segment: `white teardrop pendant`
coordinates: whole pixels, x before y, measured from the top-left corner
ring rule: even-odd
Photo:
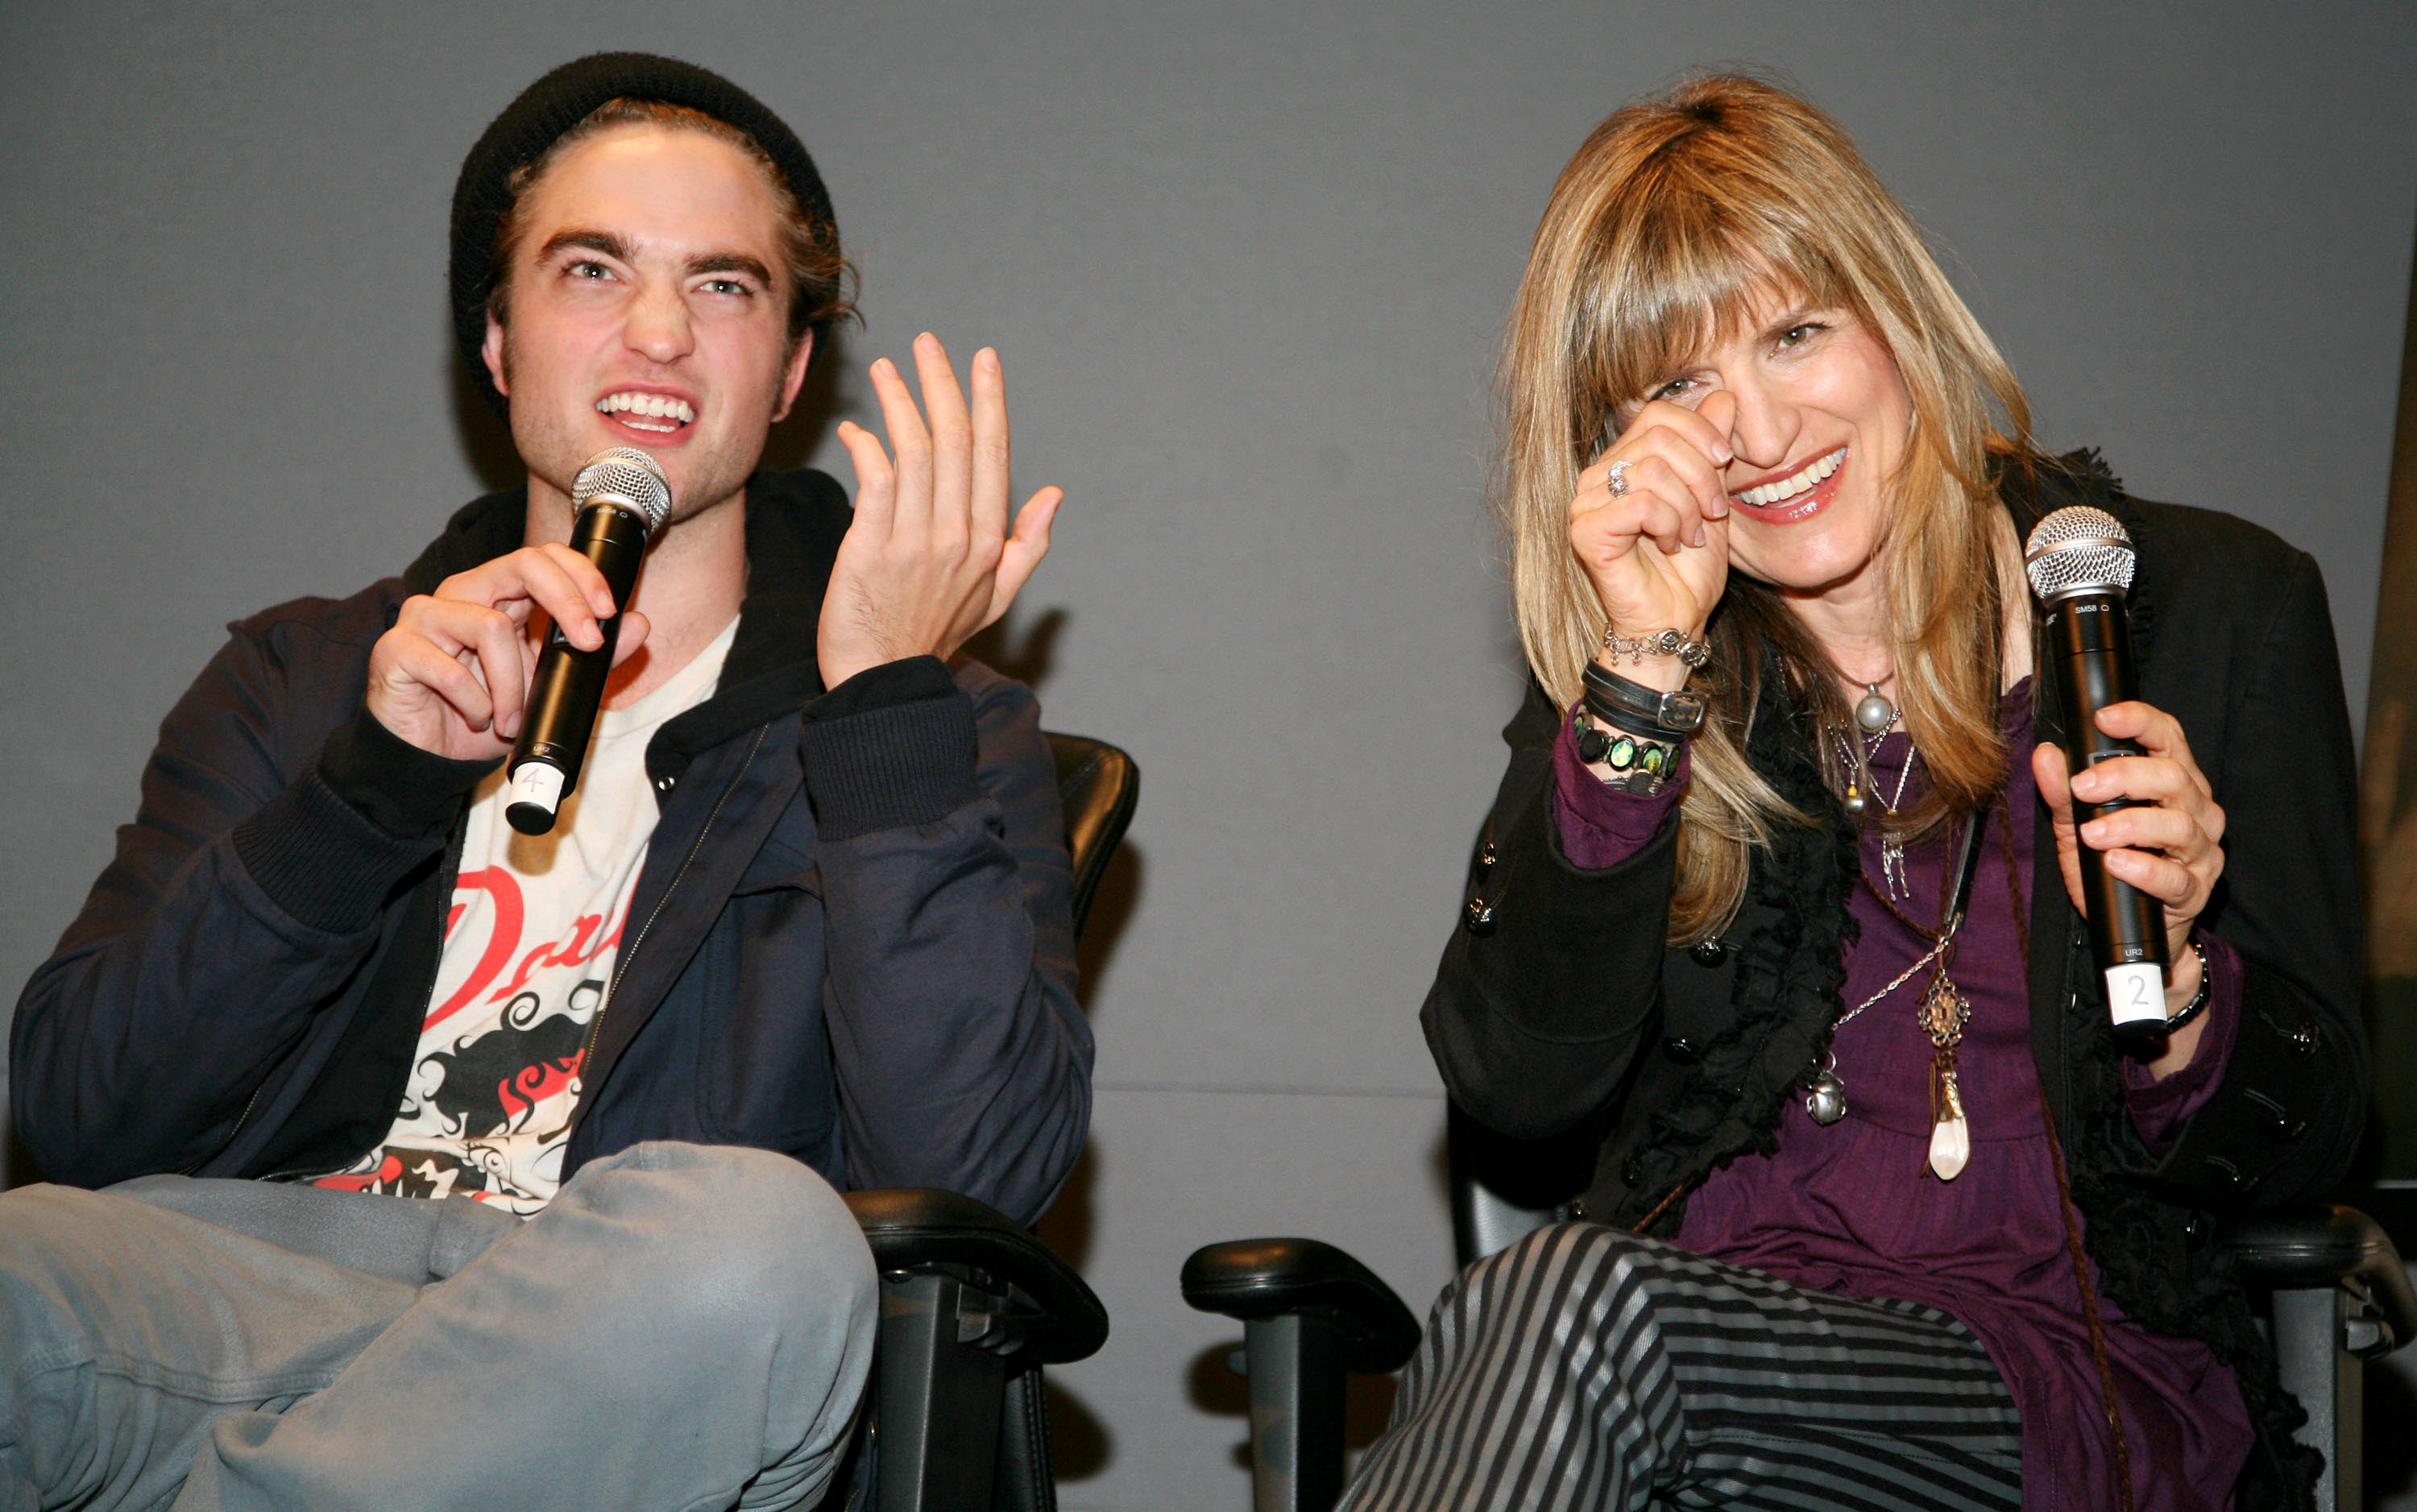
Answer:
[[[1953,1181],[1969,1164],[1971,1149],[1969,1131],[1954,1071],[1938,1067],[1934,1062],[1934,1127],[1929,1145],[1928,1165],[1941,1181]]]
[[[1971,1153],[1968,1121],[1959,1115],[1935,1126],[1929,1145],[1928,1161],[1931,1170],[1941,1181],[1952,1181],[1966,1168]]]

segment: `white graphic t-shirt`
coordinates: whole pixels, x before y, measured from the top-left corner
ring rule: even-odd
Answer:
[[[577,786],[547,836],[522,836],[505,819],[507,777],[500,767],[475,789],[436,978],[402,1107],[383,1142],[344,1172],[315,1179],[318,1186],[417,1197],[469,1196],[526,1217],[541,1209],[557,1190],[588,1030],[603,1004],[658,809],[643,762],[649,739],[663,723],[711,696],[736,632],[736,618],[688,666],[633,705],[602,713]]]

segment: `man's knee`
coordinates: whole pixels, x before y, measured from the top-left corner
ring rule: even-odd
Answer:
[[[16,1348],[49,1346],[70,1315],[67,1290],[70,1282],[107,1262],[112,1251],[106,1214],[93,1211],[107,1202],[90,1191],[43,1185],[0,1194],[0,1332]]]
[[[870,1251],[845,1202],[816,1172],[787,1156],[757,1149],[665,1142],[636,1145],[584,1171],[563,1196],[630,1227],[637,1239],[613,1263],[631,1295],[679,1314],[681,1325],[711,1330],[719,1321],[754,1331],[774,1321],[813,1331],[870,1332],[877,1311],[876,1278]]]

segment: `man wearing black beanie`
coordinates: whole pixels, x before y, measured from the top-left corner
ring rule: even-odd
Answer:
[[[23,1143],[55,1183],[0,1197],[0,1506],[258,1508],[812,1506],[827,1490],[868,1369],[875,1305],[870,1256],[834,1187],[947,1187],[1030,1221],[1066,1178],[1087,1130],[1091,1040],[1074,1004],[1070,880],[1051,764],[1030,692],[955,653],[1005,610],[1045,552],[1059,494],[1045,489],[1011,516],[1003,374],[996,353],[976,354],[968,394],[934,337],[914,343],[922,408],[889,361],[871,370],[889,442],[844,425],[858,498],[821,474],[754,471],[826,329],[849,311],[836,222],[814,164],[784,124],[729,81],[670,58],[607,53],[556,68],[509,106],[471,149],[454,195],[451,299],[464,362],[511,430],[527,484],[468,505],[405,571],[343,600],[300,599],[243,621],[163,725],[137,815],[79,917],[23,993],[12,1030],[11,1104]],[[614,672],[586,765],[552,834],[524,837],[502,821],[503,774],[544,627],[592,649],[619,612]],[[674,504],[626,606],[568,540],[572,478],[599,450],[643,447],[670,479]]]

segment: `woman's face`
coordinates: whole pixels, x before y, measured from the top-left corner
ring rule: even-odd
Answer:
[[[1700,411],[1715,393],[1728,397],[1706,413],[1726,425],[1735,461],[1721,473],[1733,510],[1729,539],[1731,566],[1792,595],[1822,596],[1866,581],[1893,503],[1889,484],[1905,455],[1913,422],[1910,402],[1893,357],[1877,338],[1848,311],[1793,303],[1781,296],[1758,299],[1728,336],[1651,394]],[[1623,427],[1643,402],[1623,407]]]

